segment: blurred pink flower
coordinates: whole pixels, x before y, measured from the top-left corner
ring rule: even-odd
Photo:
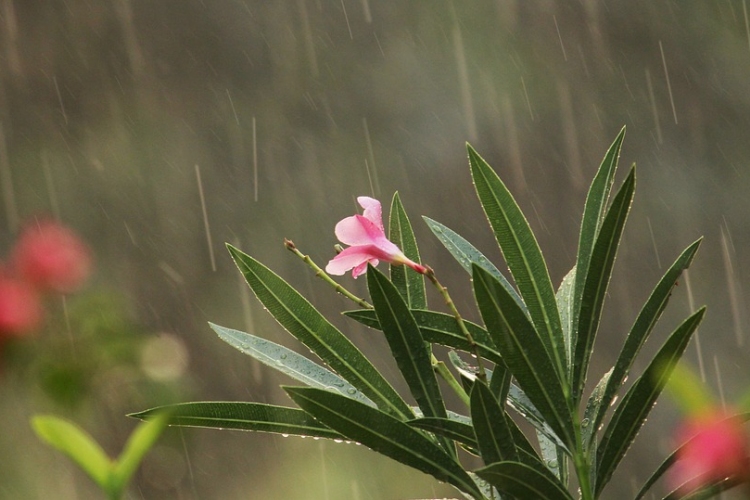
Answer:
[[[727,478],[746,480],[750,477],[750,462],[748,458],[748,451],[747,435],[739,418],[730,418],[726,412],[711,410],[691,418],[679,429],[678,439],[686,444],[678,451],[675,464],[670,472],[669,481],[672,488],[683,494],[688,493],[717,481]]]
[[[42,311],[40,299],[36,290],[24,281],[18,279],[0,275],[0,339],[9,336],[19,336],[28,333],[36,328],[41,321]]]
[[[382,209],[379,201],[369,197],[361,196],[356,199],[364,210],[363,214],[348,217],[339,222],[335,228],[335,233],[340,242],[349,246],[330,261],[326,267],[326,272],[335,275],[343,275],[351,268],[354,279],[364,273],[369,262],[375,267],[381,260],[394,264],[406,265],[423,275],[427,272],[427,268],[407,258],[397,246],[386,238],[382,218]]]
[[[23,231],[13,251],[11,261],[18,275],[42,291],[68,293],[76,290],[83,284],[90,274],[92,265],[90,252],[88,248],[73,231],[53,221],[40,221],[28,225]]]

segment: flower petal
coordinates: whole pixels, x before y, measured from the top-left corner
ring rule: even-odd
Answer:
[[[357,197],[357,200],[360,205],[364,209],[363,216],[372,222],[384,233],[384,227],[382,219],[382,207],[380,202],[376,199],[364,196]]]
[[[368,262],[375,266],[380,262],[376,259],[372,259],[372,260],[364,262],[356,267],[352,270],[352,277],[355,279],[362,274],[366,273]]]
[[[373,259],[372,254],[366,250],[371,246],[353,246],[345,249],[328,262],[325,270],[328,274],[337,275],[343,275],[349,270]]]
[[[341,243],[354,246],[359,245],[370,245],[377,244],[378,241],[385,238],[383,230],[370,220],[361,215],[355,215],[341,220],[335,227],[335,234]]]

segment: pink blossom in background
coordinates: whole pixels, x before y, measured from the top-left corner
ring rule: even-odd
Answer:
[[[80,288],[90,274],[92,265],[90,252],[88,248],[73,231],[53,221],[40,221],[26,225],[12,253],[11,263],[17,274],[40,290],[46,292],[68,293]]]
[[[36,290],[24,281],[12,277],[0,276],[0,340],[9,336],[19,336],[29,333],[40,324],[42,316],[42,309],[40,299]]]
[[[711,411],[689,419],[678,432],[678,439],[686,444],[678,451],[675,463],[670,471],[669,480],[670,486],[682,494],[688,493],[717,481],[730,477],[744,481],[750,478],[750,462],[748,458],[748,451],[747,435],[740,420],[736,418],[729,418],[727,412]]]
[[[335,233],[340,242],[349,246],[330,261],[326,267],[326,272],[333,275],[342,275],[352,268],[352,276],[356,278],[365,272],[369,262],[375,267],[381,260],[394,264],[406,265],[422,274],[427,273],[427,268],[407,258],[397,246],[386,238],[382,218],[382,207],[379,201],[369,197],[361,196],[356,199],[364,210],[363,214],[348,217],[339,222],[335,227]]]

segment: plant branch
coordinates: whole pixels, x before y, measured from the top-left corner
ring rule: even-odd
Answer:
[[[291,240],[285,239],[284,242],[285,247],[304,261],[315,272],[315,276],[318,277],[330,285],[340,294],[348,298],[363,308],[372,310],[373,306],[363,299],[353,294],[331,278],[327,273],[316,264],[312,260],[309,256],[302,253]]]

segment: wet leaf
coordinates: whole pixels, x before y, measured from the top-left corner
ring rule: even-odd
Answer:
[[[134,418],[149,419],[162,412],[170,412],[169,425],[221,429],[230,429],[335,439],[343,439],[342,435],[325,426],[300,409],[259,403],[239,402],[192,402],[159,407],[129,415]]]
[[[506,365],[526,395],[556,434],[571,448],[575,442],[570,409],[563,390],[563,385],[550,357],[534,327],[509,294],[492,276],[477,266],[474,266],[474,289],[477,302],[486,326],[503,358]]]
[[[698,310],[675,329],[644,372],[629,390],[617,407],[610,422],[607,426],[597,452],[597,478],[595,489],[597,498],[610,479],[614,471],[626,453],[662,391],[671,373],[675,363],[680,359],[692,336],[703,318],[705,311],[705,307]]]
[[[352,342],[337,329],[292,287],[276,274],[256,260],[230,245],[227,245],[231,255],[252,290],[267,309],[286,330],[309,348],[341,376],[362,392],[380,408],[402,418],[414,418],[408,406],[395,390]]]
[[[576,262],[577,273],[574,290],[574,296],[572,309],[573,313],[572,317],[574,327],[571,331],[572,339],[572,345],[576,345],[578,332],[575,328],[582,301],[584,287],[591,257],[598,234],[603,221],[607,203],[614,181],[615,174],[625,133],[625,127],[623,127],[607,152],[588,191],[582,218],[577,257]]]
[[[365,404],[374,405],[372,401],[341,377],[301,355],[283,346],[251,334],[209,323],[210,327],[217,333],[219,337],[233,347],[266,365],[271,367],[309,386],[338,392],[345,396],[355,399]]]
[[[369,290],[378,321],[401,373],[418,405],[426,417],[447,417],[446,411],[433,369],[429,352],[421,335],[419,328],[406,303],[394,285],[381,273],[372,266],[368,265],[367,278]]]
[[[655,287],[646,303],[645,303],[628,334],[608,382],[600,404],[593,420],[594,429],[599,427],[614,397],[618,392],[638,353],[650,334],[667,305],[678,278],[691,263],[699,247],[702,240],[699,239],[688,247],[673,263]]]
[[[478,250],[474,246],[461,236],[446,226],[423,215],[423,218],[432,232],[453,256],[464,269],[471,275],[473,263],[484,269],[498,280],[514,298],[519,306],[523,310],[528,314],[528,310],[518,293],[499,270]]]
[[[470,406],[473,426],[479,448],[483,461],[488,464],[504,460],[517,461],[518,455],[512,433],[508,424],[506,415],[504,410],[485,383],[478,379],[473,385],[470,395]]]
[[[412,309],[411,312],[425,341],[438,344],[455,349],[470,353],[471,347],[466,337],[459,328],[454,316],[447,314],[433,311]],[[485,358],[497,364],[502,362],[502,358],[496,349],[487,331],[477,324],[464,320],[465,324],[476,344],[481,355]],[[368,309],[347,311],[343,314],[371,328],[381,329],[375,311]]]
[[[284,387],[286,391],[299,406],[322,423],[339,432],[347,438],[360,443],[383,455],[428,474],[478,498],[483,498],[477,486],[460,464],[420,431],[397,419],[381,411],[334,393],[312,388]]]
[[[527,221],[510,192],[494,171],[476,152],[472,147],[468,145],[468,151],[473,181],[480,201],[523,300],[527,307],[529,316],[552,362],[552,366],[559,380],[563,381],[564,392],[568,391],[565,351],[562,326],[547,266],[535,237]],[[526,315],[506,289],[505,293],[513,300],[516,308]]]
[[[585,386],[588,368],[611,275],[624,226],[631,207],[635,188],[635,167],[633,167],[614,199],[602,223],[591,253],[588,268],[577,267],[577,269],[586,269],[585,275],[576,277],[585,279],[579,310],[574,310],[573,327],[577,333],[573,351],[573,369],[572,386],[574,393],[574,401],[578,400]]]
[[[394,193],[390,209],[389,232],[389,239],[401,249],[407,257],[415,262],[420,263],[420,256],[416,239],[411,224],[398,194]],[[412,309],[423,309],[427,307],[424,276],[403,265],[390,265],[390,272],[391,280]]]
[[[567,500],[572,498],[565,488],[554,478],[549,471],[545,472],[526,463],[507,461],[503,461],[475,471],[476,474],[496,488],[501,493],[524,499]]]

